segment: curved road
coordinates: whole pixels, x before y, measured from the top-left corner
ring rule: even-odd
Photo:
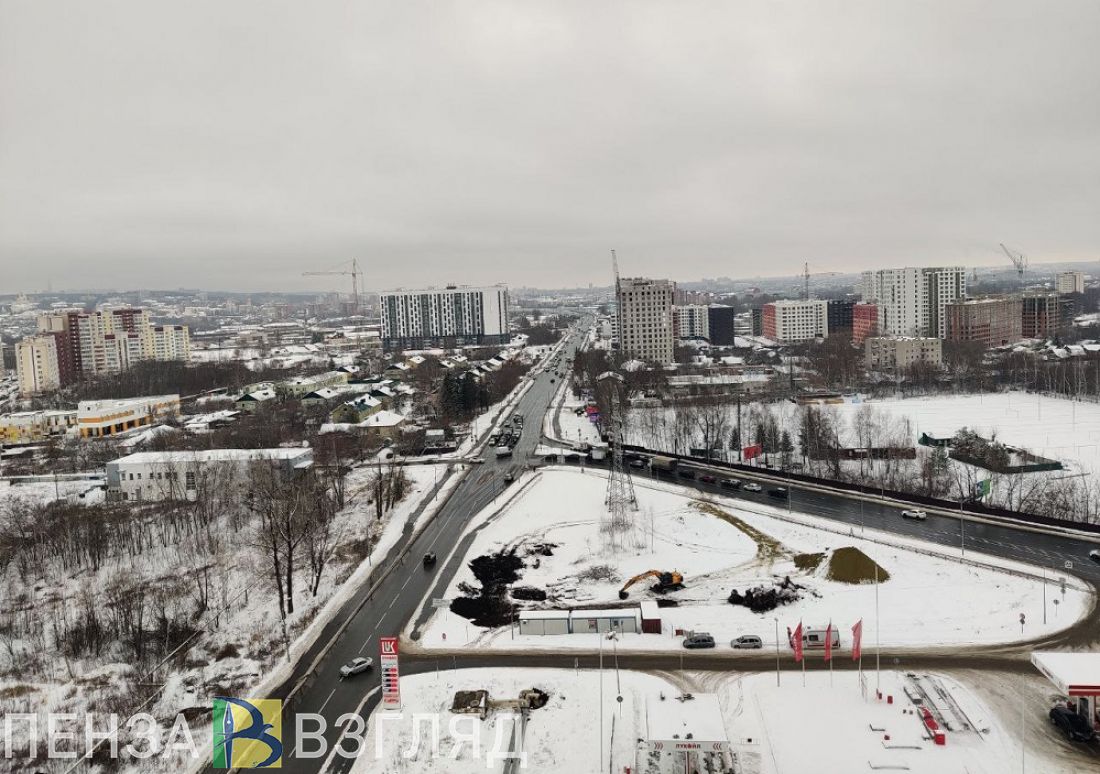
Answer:
[[[271,697],[284,699],[296,684],[302,683],[284,710],[284,737],[287,747],[282,770],[291,772],[348,771],[354,762],[343,757],[303,758],[294,745],[295,715],[315,712],[326,717],[329,750],[339,741],[335,720],[347,712],[367,718],[380,700],[377,674],[340,681],[338,668],[358,654],[378,658],[378,637],[399,634],[410,620],[420,625],[431,611],[420,606],[430,590],[445,589],[464,558],[473,535],[461,536],[470,519],[506,489],[503,473],[526,460],[540,440],[542,420],[558,386],[552,370],[537,374],[514,410],[525,417],[524,432],[512,459],[497,460],[490,450],[483,464],[471,466],[446,502],[419,535],[387,559],[381,579],[348,601],[298,662],[291,678]],[[900,509],[890,504],[792,488],[791,509],[842,522],[855,530],[865,525],[947,546],[967,546],[986,553],[1048,567],[1054,575],[1066,573],[1064,562],[1073,562],[1072,574],[1100,588],[1100,567],[1087,561],[1088,550],[1096,544],[1083,540],[980,523],[930,514],[924,523],[900,518]],[[942,650],[891,650],[882,652],[883,664],[901,664],[910,669],[970,669],[1025,674],[1036,673],[1026,659],[1026,645],[1013,645]],[[596,654],[556,651],[494,652],[484,655],[467,651],[418,653],[414,647],[402,655],[402,672],[408,674],[444,668],[486,666],[597,667]],[[720,651],[709,653],[618,653],[620,667],[642,670],[724,670],[757,671],[775,669],[775,654]],[[1040,643],[1046,646],[1080,646],[1100,642],[1100,617],[1095,606],[1091,614],[1073,627]],[[726,490],[697,481],[677,479],[678,483],[706,492],[776,504],[768,495]],[[450,558],[433,571],[423,569],[419,558],[428,550]],[[564,346],[565,357],[572,357],[581,334],[573,330]]]

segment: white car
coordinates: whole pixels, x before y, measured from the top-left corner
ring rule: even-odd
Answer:
[[[906,509],[901,512],[902,517],[910,519],[921,520],[925,520],[927,516],[926,512],[922,510],[910,509]]]
[[[754,482],[748,482],[743,485],[743,490],[751,492],[762,492],[762,486]]]
[[[362,673],[371,669],[373,665],[373,659],[361,657],[357,657],[340,668],[341,679]]]

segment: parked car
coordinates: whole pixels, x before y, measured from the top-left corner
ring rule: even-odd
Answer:
[[[731,641],[731,647],[735,649],[761,649],[763,646],[762,639],[754,635],[742,635]]]
[[[1096,734],[1092,728],[1087,718],[1070,708],[1062,704],[1058,704],[1050,710],[1049,715],[1051,722],[1061,730],[1069,741],[1089,742],[1096,738]]]
[[[716,477],[712,475],[708,474],[704,474],[699,477],[699,480],[702,482],[712,484],[716,482]]]
[[[373,659],[366,657],[357,657],[340,668],[340,674],[342,678],[350,677],[367,671],[371,669],[373,665]]]
[[[629,462],[629,466],[636,469],[641,469],[646,467],[646,462],[641,459],[634,459]]]
[[[688,649],[711,648],[715,648],[715,642],[713,637],[708,633],[693,633],[684,638],[683,643],[683,647]]]
[[[768,490],[768,495],[774,498],[781,499],[787,499],[789,495],[788,489],[781,487],[776,488],[772,488]]]
[[[903,518],[919,520],[926,520],[927,516],[925,511],[917,509],[906,509],[901,512]]]
[[[424,555],[423,559],[423,563],[424,567],[429,567],[433,566],[436,562],[436,556],[433,552],[429,552]]]
[[[762,487],[758,484],[754,482],[748,482],[743,485],[743,489],[746,491],[757,493],[762,491]]]
[[[509,471],[504,474],[504,481],[507,483],[512,483],[515,479],[515,474],[511,471]]]
[[[737,479],[723,479],[719,482],[721,487],[725,488],[734,489],[741,489],[741,482]]]
[[[1089,552],[1089,558],[1096,563],[1100,563],[1100,549],[1096,549]]]

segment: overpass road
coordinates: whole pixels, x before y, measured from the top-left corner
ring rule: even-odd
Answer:
[[[377,659],[380,636],[398,636],[411,620],[414,634],[431,613],[430,606],[420,606],[424,598],[439,597],[459,568],[474,535],[462,535],[473,516],[494,501],[508,487],[503,478],[507,470],[528,460],[540,440],[542,419],[558,388],[552,369],[535,375],[514,411],[524,415],[524,431],[511,459],[497,460],[490,450],[482,464],[474,464],[455,474],[463,478],[426,528],[402,549],[399,545],[381,566],[390,569],[372,588],[360,588],[326,627],[311,648],[301,655],[290,679],[270,696],[284,699],[294,685],[303,682],[284,711],[284,737],[288,744],[282,770],[290,772],[348,772],[354,762],[341,756],[303,757],[291,734],[298,713],[317,713],[326,719],[328,748],[333,751],[340,735],[335,720],[348,712],[367,718],[380,701],[378,673],[340,681],[339,667],[359,654]],[[926,541],[960,552],[976,551],[1045,567],[1051,571],[1052,585],[1057,575],[1069,573],[1096,587],[1100,586],[1100,566],[1090,563],[1087,552],[1097,544],[1071,537],[1023,530],[932,514],[924,522],[902,519],[899,507],[872,497],[867,500],[802,489],[791,485],[790,509],[830,519],[855,532],[872,528]],[[466,651],[418,652],[414,646],[402,655],[402,674],[466,667],[525,667],[596,668],[596,654],[548,651],[473,653]],[[988,670],[1012,674],[1035,674],[1025,656],[1027,647],[1019,644],[966,648],[883,651],[884,664],[902,663],[907,668]],[[775,669],[774,655],[716,651],[708,654],[618,653],[620,667],[647,670],[725,670],[758,671]],[[1070,629],[1030,644],[1034,646],[1082,646],[1100,642],[1100,617],[1096,609]],[[776,500],[763,494],[727,490],[695,480],[676,478],[675,482],[704,493],[776,505]],[[430,550],[445,558],[434,571],[422,567],[421,556]],[[563,348],[565,357],[572,357],[582,334],[572,333]]]

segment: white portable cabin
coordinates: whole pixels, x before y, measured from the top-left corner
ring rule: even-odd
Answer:
[[[557,635],[570,633],[570,615],[568,610],[522,610],[519,614],[519,635]]]
[[[624,609],[608,609],[574,610],[571,615],[572,632],[576,634],[617,632],[624,633],[639,633],[638,608],[626,608]]]

